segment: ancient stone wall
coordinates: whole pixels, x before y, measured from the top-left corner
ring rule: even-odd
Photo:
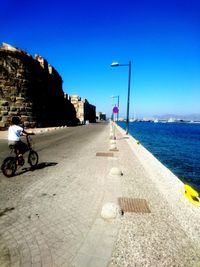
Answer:
[[[74,107],[66,97],[65,99],[62,87],[62,79],[56,70],[44,59],[38,55],[34,58],[30,55],[21,50],[5,44],[0,47],[0,127],[8,127],[11,118],[16,115],[21,117],[21,119],[25,127],[38,127],[55,126],[73,124],[76,122],[76,113]]]
[[[85,118],[84,117],[84,104],[80,97],[77,95],[71,95],[69,99],[70,99],[70,101],[73,105],[76,111],[76,115],[80,123],[84,123]]]
[[[85,99],[84,101],[85,103],[84,102],[85,108],[84,110],[85,114],[85,120],[89,120],[89,122],[96,122],[96,106],[92,105]]]
[[[106,120],[106,114],[101,112],[96,112],[96,119],[99,120]]]
[[[87,119],[90,122],[96,122],[96,107],[90,104],[86,99],[82,100],[81,101],[81,97],[77,95],[71,95],[69,99],[70,99],[70,101],[74,106],[76,111],[76,115],[80,122],[80,123],[84,123]]]

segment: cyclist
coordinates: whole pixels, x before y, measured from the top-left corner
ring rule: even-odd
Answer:
[[[28,135],[33,134],[35,133],[30,133],[24,130],[20,125],[20,119],[18,116],[14,116],[13,118],[12,116],[12,123],[9,127],[8,132],[8,145],[11,149],[14,145],[14,150],[19,160],[19,164],[20,164],[20,160],[23,160],[23,155],[27,150],[28,152],[28,148],[27,144],[21,141],[21,135]]]

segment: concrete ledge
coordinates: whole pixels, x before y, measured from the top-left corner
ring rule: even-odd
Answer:
[[[198,245],[200,245],[200,229],[199,225],[200,219],[200,207],[192,204],[184,197],[184,186],[183,182],[166,167],[151,154],[146,148],[141,145],[138,146],[136,139],[129,135],[129,139],[125,139],[127,143],[130,147],[148,173],[150,179],[154,182],[156,189],[154,190],[158,190],[166,200],[169,205],[172,213],[176,218],[179,223],[189,238],[194,241]],[[120,127],[116,125],[117,130],[123,135],[125,135],[125,131]]]

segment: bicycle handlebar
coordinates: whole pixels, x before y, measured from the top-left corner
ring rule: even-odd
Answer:
[[[26,138],[28,147],[32,147],[32,140],[30,139],[30,135],[36,135],[33,133],[28,133],[27,135],[26,133]]]

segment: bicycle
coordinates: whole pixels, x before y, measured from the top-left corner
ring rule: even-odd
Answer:
[[[2,173],[7,177],[11,177],[15,175],[16,171],[18,166],[21,167],[24,165],[25,161],[22,155],[17,154],[14,145],[11,145],[10,147],[11,151],[11,155],[14,151],[15,155],[16,156],[10,156],[4,159],[4,160],[1,167]],[[38,154],[37,152],[33,150],[31,141],[30,136],[32,134],[27,134],[26,137],[27,145],[29,153],[28,156],[28,161],[29,165],[33,168],[37,166],[39,158]]]

